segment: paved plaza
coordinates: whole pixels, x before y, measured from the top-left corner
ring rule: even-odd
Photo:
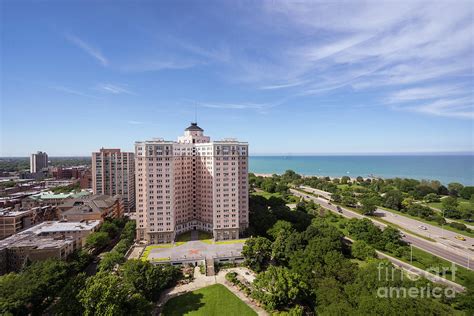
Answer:
[[[206,258],[215,258],[240,257],[245,240],[233,240],[213,242],[212,240],[198,240],[198,231],[193,231],[191,235],[191,241],[181,243],[147,246],[150,250],[148,256],[148,260],[155,261],[161,261],[202,260]]]

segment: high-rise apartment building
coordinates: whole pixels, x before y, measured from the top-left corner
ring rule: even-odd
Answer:
[[[122,196],[124,208],[128,211],[133,210],[135,206],[135,186],[134,163],[134,154],[130,152],[123,152],[119,149],[106,149],[102,148],[99,152],[94,152],[92,155],[92,188],[94,194],[114,196],[118,194]]]
[[[212,141],[195,122],[185,130],[184,136],[179,137],[177,142],[157,139],[135,143],[137,211],[137,238],[152,243],[172,242],[178,234],[192,230],[202,230],[213,234],[214,240],[237,239],[241,231],[248,227],[248,143],[230,139],[219,141]]]
[[[36,173],[42,171],[43,169],[48,167],[48,157],[47,153],[39,151],[37,153],[31,154],[30,161],[30,172],[32,173]]]

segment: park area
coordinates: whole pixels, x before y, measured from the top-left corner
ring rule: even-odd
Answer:
[[[210,286],[191,292],[176,297],[168,301],[164,307],[163,312],[164,316],[191,315],[196,316],[200,315],[213,316],[223,315],[230,316],[234,315],[238,316],[257,315],[251,308],[231,292],[223,285],[219,284],[215,284]]]

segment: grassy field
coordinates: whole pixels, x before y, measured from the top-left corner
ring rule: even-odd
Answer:
[[[468,207],[474,209],[474,203],[473,203],[469,200],[458,198],[457,200],[459,204],[460,207]],[[441,210],[442,208],[442,203],[440,202],[434,202],[432,203],[427,203],[428,206]]]
[[[252,195],[255,195],[265,197],[267,199],[269,199],[271,197],[275,197],[282,198],[282,197],[281,193],[271,193],[264,191],[261,191],[257,192],[253,192]]]
[[[233,315],[238,316],[257,315],[252,309],[231,292],[224,286],[220,284],[216,284],[191,292],[187,293],[169,300],[165,305],[163,311],[163,315],[168,316],[189,315],[200,316],[218,316],[222,315],[231,316]]]

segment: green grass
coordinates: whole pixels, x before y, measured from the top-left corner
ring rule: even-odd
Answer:
[[[166,261],[170,260],[170,257],[162,257],[158,258],[153,258],[149,261],[155,262],[159,262]]]
[[[337,187],[338,189],[343,190],[359,188],[366,188],[360,185],[354,184],[350,185],[346,184],[338,184]]]
[[[216,284],[191,292],[187,293],[177,297],[173,298],[166,303],[163,310],[163,315],[168,316],[188,315],[201,316],[219,316],[223,315],[230,316],[252,316],[257,315],[252,309],[231,292],[224,286],[220,284]]]
[[[214,242],[214,244],[231,244],[244,243],[246,239],[235,239],[231,240],[227,240],[219,241]]]
[[[439,272],[443,272],[443,268],[451,268],[453,264],[448,261],[417,248],[413,246],[412,250],[413,254],[413,260],[414,261],[410,262],[410,258],[396,258],[405,262],[410,263],[415,266],[424,270],[430,269],[428,271],[436,275],[436,270],[431,270],[437,267]],[[467,288],[474,289],[474,271],[468,269],[458,265],[456,265],[456,269],[454,281],[449,270],[445,276],[448,280],[455,282],[466,287]],[[443,277],[442,273],[438,273],[439,276]],[[394,256],[392,253],[388,255]]]
[[[172,247],[176,246],[172,244],[159,244],[157,245],[150,245],[146,247],[143,253],[140,258],[141,260],[146,261],[148,260],[148,257],[152,249],[173,248]]]
[[[272,197],[282,198],[282,197],[281,193],[277,192],[278,193],[270,193],[265,191],[261,191],[259,192],[253,192],[252,195],[255,195],[265,197],[267,199],[271,198]]]
[[[464,199],[462,198],[458,198],[457,200],[459,204],[459,207],[464,207],[474,209],[474,203],[469,200]],[[440,202],[433,202],[431,203],[427,203],[428,206],[441,210],[442,208],[442,203]]]

